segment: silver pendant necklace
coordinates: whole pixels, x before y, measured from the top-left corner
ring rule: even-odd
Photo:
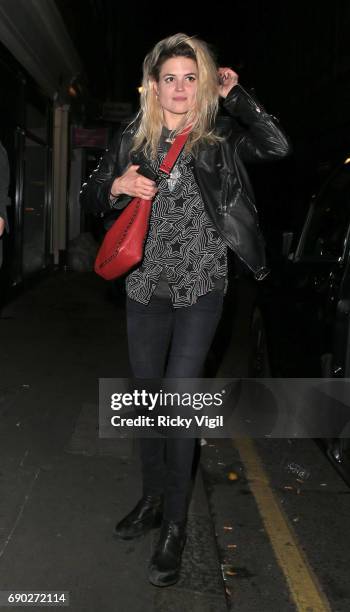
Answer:
[[[181,174],[181,172],[177,166],[174,167],[174,168],[167,179],[168,189],[172,192],[175,188],[179,178],[180,178]]]
[[[174,134],[175,130],[171,130],[167,138],[165,138],[165,142],[172,144],[175,140],[175,138]]]

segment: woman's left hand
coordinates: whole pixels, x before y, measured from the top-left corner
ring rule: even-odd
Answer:
[[[220,67],[218,70],[218,74],[220,82],[218,89],[219,95],[225,99],[229,92],[238,82],[238,74],[230,68],[224,67]]]

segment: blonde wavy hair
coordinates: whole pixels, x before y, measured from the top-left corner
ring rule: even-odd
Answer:
[[[141,149],[148,158],[156,159],[159,141],[163,125],[163,112],[155,93],[154,81],[159,82],[160,71],[163,64],[167,59],[174,57],[187,57],[192,59],[196,62],[198,70],[197,90],[194,109],[188,111],[174,133],[175,136],[182,131],[186,126],[192,124],[192,129],[185,148],[187,154],[192,151],[195,156],[199,140],[214,144],[223,139],[214,134],[214,124],[219,106],[218,79],[218,65],[213,51],[207,43],[195,36],[190,37],[182,32],[160,40],[146,56],[143,63],[143,72],[142,87],[140,99],[140,109],[132,123],[139,124],[134,136],[131,152]]]

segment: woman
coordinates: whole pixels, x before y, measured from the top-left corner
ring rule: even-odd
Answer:
[[[141,265],[127,275],[126,282],[127,330],[130,362],[134,378],[199,377],[221,315],[227,284],[227,246],[260,278],[266,275],[264,244],[259,229],[253,195],[242,161],[283,158],[289,153],[289,144],[276,119],[267,113],[238,83],[238,75],[230,68],[219,68],[208,44],[198,38],[179,33],[158,42],[144,60],[140,110],[132,123],[122,127],[83,190],[83,203],[90,211],[101,214],[112,208],[122,208],[135,196],[153,200],[149,231]],[[158,586],[167,586],[178,581],[182,553],[186,536],[186,522],[195,438],[140,439],[143,483],[143,495],[133,510],[116,525],[115,534],[124,539],[134,538],[161,524],[160,536],[149,566],[149,581]],[[158,170],[175,136],[190,126],[190,135],[168,179],[158,176]],[[221,117],[218,112],[220,98],[228,114]],[[146,177],[137,172],[140,166]]]

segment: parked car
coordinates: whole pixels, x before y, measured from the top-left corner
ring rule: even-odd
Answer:
[[[311,202],[300,237],[295,236],[290,232],[283,234],[281,257],[274,263],[269,280],[263,282],[253,306],[250,329],[251,357],[250,376],[261,376],[313,378],[323,377],[332,378],[350,378],[350,158],[335,168]],[[350,440],[346,438],[330,438],[322,441],[331,460],[339,467],[346,479],[350,482]]]

